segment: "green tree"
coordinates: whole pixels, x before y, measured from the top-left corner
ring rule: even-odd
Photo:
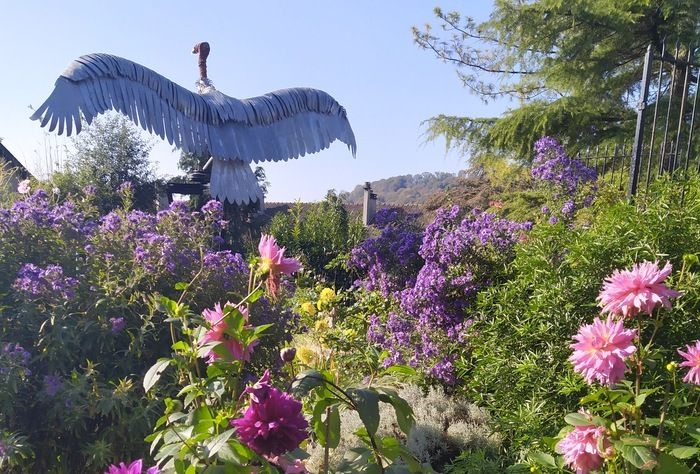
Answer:
[[[459,78],[468,89],[486,102],[504,98],[516,101],[516,105],[500,117],[477,118],[440,115],[428,120],[428,137],[445,137],[449,147],[460,148],[478,161],[479,157],[497,155],[520,159],[529,159],[533,142],[544,134],[555,135],[569,145],[595,144],[619,137],[630,138],[633,129],[644,55],[648,44],[652,45],[655,55],[661,56],[664,38],[680,43],[679,57],[686,57],[688,44],[697,44],[697,19],[700,12],[700,0],[533,0],[496,0],[493,12],[487,21],[479,23],[456,12],[447,13],[436,7],[435,13],[441,27],[438,34],[428,24],[422,29],[414,27],[413,36],[418,46],[434,53],[439,59],[456,67]],[[665,50],[665,57],[671,60],[673,51]]]
[[[153,145],[142,135],[141,131],[126,118],[117,114],[108,114],[96,118],[89,127],[85,128],[73,141],[74,150],[69,156],[64,170],[53,175],[51,180],[64,194],[73,193],[88,185],[95,186],[98,205],[102,211],[108,211],[118,206],[120,202],[118,187],[125,182],[131,182],[134,189],[134,206],[141,209],[153,209],[156,195],[156,181],[153,168],[148,158]]]

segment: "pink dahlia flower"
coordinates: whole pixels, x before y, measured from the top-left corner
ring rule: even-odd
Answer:
[[[267,460],[283,469],[284,474],[310,474],[303,461],[299,459],[290,460],[283,456],[277,456],[273,457],[268,457]]]
[[[686,348],[687,352],[684,352],[678,349],[678,353],[686,360],[679,365],[685,367],[689,367],[688,373],[684,376],[683,380],[688,383],[700,385],[700,340],[697,340],[694,345],[687,345]]]
[[[285,248],[279,246],[273,236],[263,234],[258,247],[261,259],[260,270],[263,273],[267,273],[267,285],[269,293],[273,295],[277,295],[282,274],[290,275],[302,268],[300,262],[293,258],[284,257]]]
[[[257,344],[257,340],[244,347],[243,343],[227,333],[228,326],[224,319],[224,311],[218,302],[213,309],[204,309],[203,314],[204,318],[210,323],[211,329],[207,331],[201,341],[202,345],[213,342],[219,342],[222,344],[218,347],[224,347],[230,353],[232,358],[236,360],[249,361],[254,348]],[[211,364],[216,360],[221,359],[221,355],[213,349],[206,354],[208,358],[207,363]],[[240,307],[239,310],[244,317],[246,322],[249,320],[246,307]]]
[[[271,386],[269,382],[269,370],[262,377],[253,387],[248,387],[244,392],[250,395],[250,404],[242,417],[231,421],[231,425],[235,427],[240,440],[257,453],[268,457],[277,456],[296,449],[307,436],[308,424],[301,412],[302,404],[290,395]]]
[[[127,466],[123,461],[117,465],[110,465],[105,473],[106,474],[142,474],[143,463],[141,459],[139,459],[134,461]],[[146,470],[146,474],[160,474],[161,472],[157,466],[154,466]]]
[[[603,313],[620,314],[627,318],[642,312],[649,314],[659,305],[669,309],[671,308],[670,298],[679,297],[680,293],[667,287],[663,282],[672,271],[672,265],[668,261],[663,269],[659,269],[658,262],[646,262],[634,264],[632,270],[615,270],[610,276],[606,278],[602,289],[597,299]]]
[[[582,375],[589,384],[596,380],[605,385],[613,385],[624,377],[626,366],[625,359],[632,355],[636,350],[633,341],[636,335],[636,331],[632,329],[625,329],[621,320],[616,321],[609,317],[605,322],[596,317],[592,324],[582,326],[574,337],[575,342],[569,346],[575,350],[569,359],[574,366],[574,370]]]
[[[591,471],[599,469],[603,463],[605,453],[599,452],[599,445],[607,450],[611,448],[603,427],[592,425],[586,425],[584,426],[577,426],[563,439],[556,445],[556,451],[564,456],[565,462],[578,474],[587,474]]]

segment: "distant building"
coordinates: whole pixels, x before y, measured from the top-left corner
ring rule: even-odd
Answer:
[[[16,190],[19,181],[30,178],[33,176],[16,157],[0,142],[0,166],[8,166],[16,171],[15,172],[8,182],[3,184],[6,189]]]

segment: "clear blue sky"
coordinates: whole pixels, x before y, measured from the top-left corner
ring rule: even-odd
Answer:
[[[320,200],[328,189],[351,190],[356,184],[397,175],[434,171],[455,172],[467,166],[463,157],[445,153],[444,142],[425,143],[421,121],[440,113],[479,116],[500,114],[507,104],[484,105],[462,87],[452,67],[442,63],[413,44],[410,27],[433,21],[432,8],[437,4],[445,10],[457,10],[481,20],[487,18],[492,7],[491,1],[445,1],[431,2],[416,0],[329,2],[307,0],[285,1],[261,0],[253,2],[139,1],[100,2],[92,1],[57,2],[29,1],[3,3],[0,42],[5,52],[3,72],[0,76],[0,135],[4,144],[31,170],[44,167],[48,150],[57,155],[68,142],[48,134],[29,118],[29,104],[37,108],[50,93],[56,78],[73,59],[85,53],[106,52],[127,58],[152,69],[191,90],[198,75],[196,57],[190,53],[194,42],[209,41],[212,49],[208,62],[209,75],[219,91],[237,98],[250,97],[285,87],[306,86],[326,90],[345,106],[357,138],[358,152],[356,159],[338,142],[320,153],[284,163],[264,163],[271,186],[268,201]],[[161,176],[177,175],[176,163],[179,153],[158,139],[151,155]]]

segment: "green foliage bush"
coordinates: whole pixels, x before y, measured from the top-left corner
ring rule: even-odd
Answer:
[[[686,254],[696,254],[700,249],[700,180],[693,178],[685,186],[669,180],[658,182],[651,191],[648,199],[632,204],[621,201],[611,193],[603,193],[587,216],[588,221],[578,225],[539,223],[518,247],[515,259],[509,267],[510,277],[506,283],[490,288],[479,295],[478,305],[480,316],[472,328],[468,347],[457,364],[469,395],[493,414],[495,427],[503,434],[507,444],[507,454],[516,459],[522,450],[537,447],[540,439],[557,431],[563,414],[576,410],[579,398],[584,395],[586,386],[582,379],[573,373],[569,361],[571,337],[583,323],[589,323],[599,312],[594,303],[604,278],[614,269],[629,267],[632,263],[647,260],[671,261],[675,269],[681,269]],[[673,324],[663,327],[657,338],[659,346],[673,349],[700,337],[698,321],[700,278],[694,277],[686,280],[680,289],[684,294],[674,310]],[[686,268],[693,276],[700,268]]]
[[[286,248],[288,254],[298,256],[306,269],[321,277],[327,282],[337,287],[348,287],[352,282],[352,278],[345,267],[345,262],[349,256],[349,251],[361,240],[363,233],[363,227],[359,216],[350,214],[343,203],[334,192],[330,191],[323,202],[313,204],[306,208],[299,203],[287,213],[279,213],[274,216],[267,231],[276,237],[281,246]]]

